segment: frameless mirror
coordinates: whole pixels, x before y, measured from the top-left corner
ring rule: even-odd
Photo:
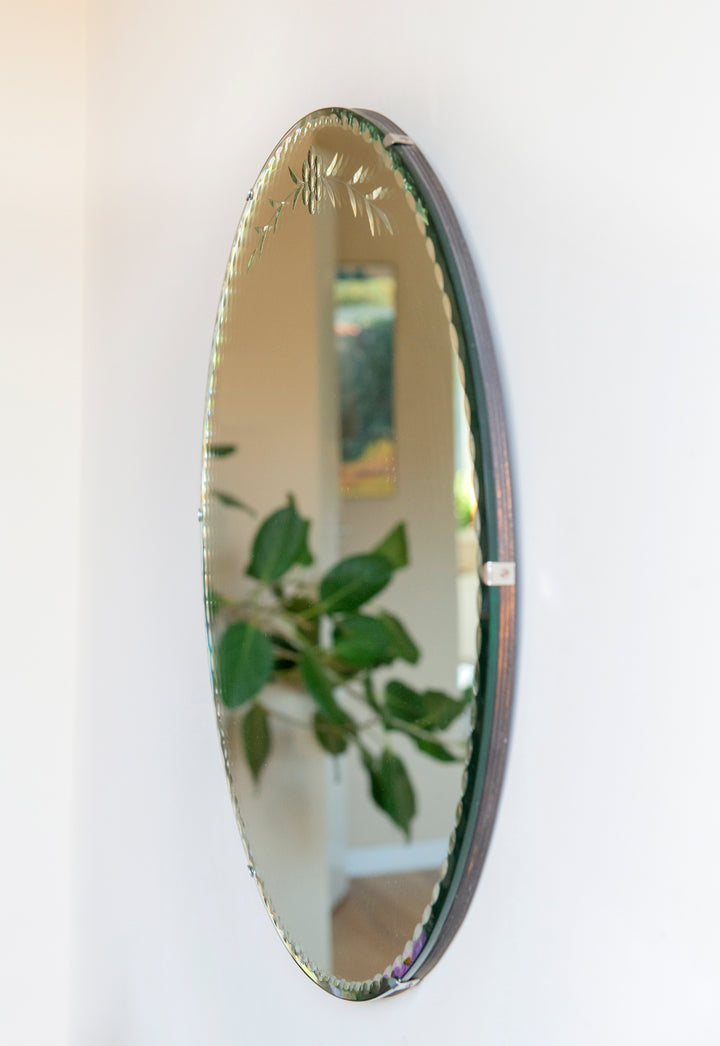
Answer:
[[[205,424],[202,508],[207,626],[218,725],[230,790],[251,869],[273,922],[298,965],[325,990],[347,999],[370,999],[415,984],[438,961],[465,913],[485,856],[497,805],[508,735],[514,650],[515,558],[506,436],[496,366],[477,280],[455,217],[440,186],[418,148],[387,118],[362,111],[331,109],[310,114],[291,129],[271,155],[248,195],[229,261],[215,328]]]

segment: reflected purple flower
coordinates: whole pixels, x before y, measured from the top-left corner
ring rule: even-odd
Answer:
[[[403,954],[396,959],[390,970],[390,974],[394,979],[399,980],[406,973],[408,969],[416,960],[423,948],[427,940],[426,930],[422,930],[418,937],[414,940],[409,942],[404,949]]]

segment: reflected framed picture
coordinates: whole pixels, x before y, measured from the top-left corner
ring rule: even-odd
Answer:
[[[349,498],[378,498],[391,496],[395,492],[397,480],[396,439],[394,425],[394,341],[397,281],[394,268],[384,265],[342,263],[337,269],[334,285],[334,304],[333,323],[338,365],[341,446],[340,463],[340,487],[342,496]]]

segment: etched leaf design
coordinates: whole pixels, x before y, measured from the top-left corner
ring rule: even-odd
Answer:
[[[269,232],[276,233],[283,208],[289,203],[294,212],[300,198],[311,215],[316,213],[325,199],[334,209],[339,207],[345,191],[354,217],[365,216],[372,236],[379,234],[383,229],[392,235],[394,231],[388,215],[377,205],[377,201],[386,197],[390,191],[384,186],[367,187],[366,182],[371,172],[369,166],[361,165],[349,175],[343,174],[343,157],[336,151],[330,160],[311,146],[303,163],[299,176],[288,164],[287,171],[292,183],[289,194],[282,200],[267,199],[274,212],[266,225],[253,227],[259,239],[247,262],[247,270],[261,256]]]
[[[340,162],[340,155],[337,151],[327,168],[325,173],[327,177],[331,177],[338,167]]]

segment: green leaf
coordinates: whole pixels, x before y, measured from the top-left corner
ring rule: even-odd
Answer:
[[[275,662],[274,667],[274,671],[285,671],[297,669],[297,657],[298,651],[296,646],[282,636],[275,635],[271,636],[274,649]],[[285,656],[286,651],[292,656]]]
[[[310,610],[314,612],[316,605],[315,601],[303,596],[294,596],[282,599],[283,609],[292,617],[299,616],[300,620],[292,622],[299,630],[304,638],[314,645],[318,644],[319,623],[316,617],[307,614]]]
[[[402,760],[389,749],[385,749],[380,759],[366,762],[370,775],[372,796],[375,802],[405,834],[409,839],[411,823],[416,811],[415,797],[410,780]]]
[[[405,523],[400,523],[392,530],[374,550],[374,554],[383,556],[395,570],[407,566],[409,559]]]
[[[366,615],[355,614],[343,617],[337,625],[335,642],[331,652],[333,656],[350,665],[357,667],[371,667],[389,663],[393,658],[393,635],[389,628],[381,619]]]
[[[220,641],[217,653],[217,662],[220,690],[223,703],[230,708],[239,707],[257,694],[269,679],[273,672],[274,662],[271,640],[250,623],[242,621],[230,625],[224,633]]]
[[[306,649],[302,654],[299,664],[300,673],[306,688],[320,710],[328,719],[339,725],[346,725],[349,718],[336,702],[333,692],[333,687],[319,659],[311,649]]]
[[[385,688],[385,708],[391,716],[409,723],[416,723],[424,716],[425,706],[422,694],[400,681],[395,680],[388,682]]]
[[[439,761],[452,762],[458,762],[460,759],[439,742],[429,739],[413,738],[418,748],[426,754],[434,758]]]
[[[401,622],[395,617],[387,612],[382,612],[377,616],[385,625],[392,637],[392,645],[395,655],[409,663],[414,664],[418,662],[420,657],[419,649]]]
[[[314,558],[308,544],[309,522],[306,530],[304,543],[298,554],[296,562],[300,565],[305,566],[309,566],[313,564]]]
[[[289,496],[287,506],[271,514],[261,525],[254,539],[250,564],[246,572],[251,576],[266,581],[273,581],[283,576],[290,567],[306,556],[309,522],[301,517],[296,510],[293,498]]]
[[[294,172],[293,172],[292,168],[288,167],[288,171],[293,182],[297,185],[298,183],[298,179]]]
[[[381,713],[382,710],[374,689],[372,677],[371,677],[370,673],[366,673],[363,682],[364,693],[367,704],[376,712]]]
[[[428,730],[445,730],[464,710],[467,703],[463,700],[457,700],[440,691],[428,690],[422,694],[424,709],[422,717],[419,721],[419,725]]]
[[[360,744],[360,753],[364,767],[370,776],[375,772],[376,772],[378,761],[369,751]]]
[[[257,782],[261,771],[267,760],[271,747],[271,737],[268,716],[262,705],[255,703],[243,717],[242,728],[243,743],[246,759],[253,778]]]
[[[298,595],[294,595],[283,600],[283,607],[292,615],[303,614],[315,606],[315,602],[306,596]]]
[[[208,456],[219,457],[224,457],[234,453],[237,449],[236,445],[232,444],[222,444],[208,443],[206,446],[206,452]]]
[[[352,665],[333,656],[333,651],[329,650],[326,662],[337,682],[348,681],[355,678],[362,671],[361,667]]]
[[[392,577],[393,569],[385,556],[373,554],[366,554],[349,557],[340,561],[323,577],[320,587],[320,595],[326,612],[331,613],[338,611],[354,611],[387,586]]]
[[[428,690],[421,693],[401,682],[393,680],[387,684],[385,690],[385,709],[393,717],[415,725],[429,731],[444,730],[462,713],[466,706],[466,701],[455,699],[440,691]]]
[[[221,491],[213,490],[212,494],[220,503],[226,506],[237,508],[246,512],[254,517],[257,513],[252,507],[231,495]]]
[[[332,755],[339,755],[346,750],[348,743],[348,729],[334,722],[321,712],[317,712],[314,717],[314,731],[317,739],[322,748]]]

